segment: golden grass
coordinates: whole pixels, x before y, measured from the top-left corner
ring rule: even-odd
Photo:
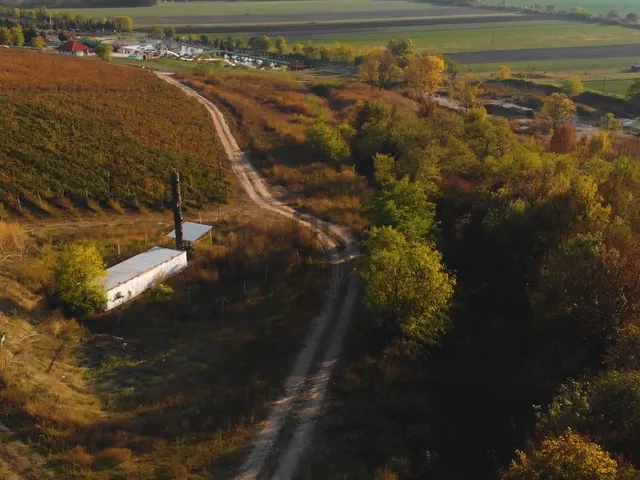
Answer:
[[[363,100],[383,100],[399,105],[415,107],[413,102],[393,92],[377,90],[358,82],[324,84],[304,83],[292,80],[290,76],[282,74],[248,73],[230,73],[216,74],[205,78],[187,74],[178,75],[184,82],[217,104],[226,114],[227,119],[243,147],[250,150],[254,155],[256,164],[267,177],[286,188],[292,193],[291,202],[321,217],[350,225],[357,229],[363,228],[365,223],[360,214],[360,205],[370,192],[365,180],[350,167],[332,164],[311,163],[309,153],[305,146],[305,132],[317,114],[332,122],[340,122],[348,119],[350,107]]]
[[[323,276],[314,237],[288,221],[237,215],[224,217],[214,229],[213,244],[199,242],[197,259],[159,295],[151,292],[119,311],[95,316],[81,323],[50,310],[35,281],[29,289],[13,276],[0,275],[0,329],[8,333],[8,342],[0,352],[0,379],[4,385],[0,412],[15,432],[35,440],[36,449],[52,459],[56,478],[110,479],[115,478],[175,478],[206,479],[238,462],[253,432],[256,421],[262,418],[278,391],[314,315]],[[110,228],[34,229],[28,239],[37,246],[23,260],[12,262],[8,270],[22,275],[43,260],[39,258],[71,242],[94,242],[112,263],[144,250],[161,240],[167,228],[150,220],[136,225],[116,225]],[[0,473],[3,458],[10,458],[0,450]],[[43,275],[49,285],[51,276]]]

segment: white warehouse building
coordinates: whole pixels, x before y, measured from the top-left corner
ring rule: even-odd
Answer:
[[[187,268],[187,252],[159,247],[155,247],[131,258],[108,269],[106,276],[101,279],[101,283],[104,285],[107,296],[107,302],[103,308],[104,312],[110,310],[128,301],[152,287],[177,274]]]

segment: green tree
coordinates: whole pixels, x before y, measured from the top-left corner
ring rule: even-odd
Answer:
[[[365,208],[365,213],[373,225],[380,226],[389,226],[403,235],[410,242],[422,242],[430,239],[435,222],[435,205],[428,198],[422,186],[414,182],[410,182],[409,178],[405,176],[400,180],[387,182],[386,187],[375,194],[370,202]]]
[[[608,350],[604,362],[607,367],[620,371],[629,370],[636,370],[640,371],[640,326],[630,323],[619,329],[616,335],[615,340]]]
[[[306,132],[306,144],[312,154],[316,157],[323,160],[329,160],[333,162],[339,162],[344,160],[349,157],[350,153],[349,145],[343,137],[338,129],[330,125],[323,118],[317,117]]]
[[[11,45],[12,41],[12,36],[11,31],[9,28],[5,27],[0,27],[0,45]]]
[[[108,61],[110,61],[112,57],[113,51],[113,46],[109,44],[102,44],[97,47],[96,51],[96,55],[103,60]]]
[[[300,43],[295,43],[292,49],[292,53],[295,55],[300,56],[304,55],[304,45]]]
[[[400,66],[404,68],[406,65],[410,57],[414,55],[415,51],[415,43],[410,39],[395,40],[393,39],[388,42],[387,51],[391,53],[396,59],[396,63]]]
[[[61,300],[74,312],[84,314],[98,310],[108,301],[103,285],[98,281],[105,273],[105,264],[96,248],[91,246],[74,245],[63,251],[59,256],[56,263],[54,272],[55,280],[55,287]]]
[[[395,158],[390,155],[377,153],[373,158],[374,170],[374,174],[377,184],[384,188],[391,185],[396,180],[395,169]]]
[[[319,48],[311,44],[306,44],[308,45],[305,45],[303,50],[304,54],[307,58],[311,60],[315,60],[319,58]]]
[[[286,39],[282,36],[278,36],[275,43],[275,47],[277,51],[279,54],[283,54],[286,52],[287,48],[287,44]]]
[[[548,123],[550,127],[555,128],[562,124],[571,122],[575,118],[576,112],[576,104],[564,94],[558,93],[553,93],[552,95],[548,96],[544,99],[544,104],[541,113],[541,117]]]
[[[504,480],[616,480],[618,472],[618,464],[611,456],[598,445],[576,434],[569,430],[560,436],[546,439],[541,444],[531,455],[527,455],[522,452],[517,452],[517,460],[513,461],[510,467],[501,478]]]
[[[16,26],[11,29],[11,43],[15,46],[22,46],[25,42],[24,34],[23,31],[22,27],[18,26]]]
[[[16,19],[19,19],[21,16],[21,11],[19,8],[15,7],[12,10],[12,17]]]
[[[630,24],[634,24],[638,23],[639,16],[638,15],[638,14],[631,12],[632,13],[628,13],[625,18],[625,22]]]
[[[360,273],[364,281],[365,289],[365,303],[374,313],[378,322],[389,326],[408,340],[425,345],[434,345],[449,326],[448,312],[455,282],[454,278],[446,272],[439,252],[429,244],[408,242],[402,234],[390,227],[373,227],[365,244],[366,254],[360,265]]]
[[[455,60],[445,56],[445,70],[448,75],[452,77],[451,78],[455,80],[460,71],[460,67],[459,63]]]
[[[170,39],[176,36],[176,31],[174,27],[172,25],[171,27],[165,28],[164,33],[165,37],[169,38]]]
[[[114,21],[114,26],[116,30],[125,32],[129,32],[133,30],[134,26],[133,19],[129,16],[117,16]]]
[[[157,26],[153,26],[151,29],[151,36],[158,38],[166,36],[165,35],[165,29],[164,31],[163,27]]]
[[[584,90],[584,86],[582,81],[579,76],[572,76],[565,79],[562,83],[562,88],[568,95],[573,96],[580,94]]]
[[[38,36],[40,35],[33,37],[30,43],[31,47],[38,49],[42,49],[45,47],[46,43],[44,39],[40,36]]]
[[[481,83],[477,81],[472,74],[466,74],[454,81],[451,90],[451,97],[462,107],[466,109],[471,109],[477,106],[477,96],[481,93],[482,89]]]
[[[622,126],[620,121],[616,119],[615,114],[610,112],[600,119],[600,130],[608,135],[611,140],[614,142],[622,130]]]
[[[251,37],[248,43],[248,47],[254,51],[263,52],[268,52],[272,45],[272,41],[271,41],[270,37],[262,35],[264,36],[257,36]]]

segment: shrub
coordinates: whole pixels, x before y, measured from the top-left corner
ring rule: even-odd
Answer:
[[[306,143],[311,152],[317,157],[335,162],[340,162],[350,156],[350,150],[347,142],[343,137],[339,129],[330,125],[322,119],[318,118],[314,122],[308,129],[306,133]]]
[[[69,451],[69,452],[66,456],[66,460],[70,463],[78,467],[85,468],[90,468],[93,463],[93,456],[89,453],[86,450],[83,446],[78,445]]]
[[[10,223],[0,222],[0,263],[11,258],[20,258],[27,252],[29,245],[29,237],[19,224],[15,223]]]
[[[108,300],[103,286],[98,281],[100,277],[104,275],[105,264],[97,249],[91,246],[74,245],[62,252],[57,260],[54,272],[55,280],[55,286],[60,298],[73,312],[83,314],[99,310]]]
[[[158,284],[152,288],[150,292],[151,298],[155,301],[162,301],[170,299],[173,296],[174,292],[173,288],[171,286],[164,284]]]

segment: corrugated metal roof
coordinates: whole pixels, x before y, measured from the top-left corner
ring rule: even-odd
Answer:
[[[212,226],[197,223],[189,222],[183,222],[183,241],[195,242],[211,230]],[[174,230],[168,234],[167,233],[167,237],[175,238],[175,230]]]
[[[108,291],[120,284],[124,283],[184,253],[178,250],[169,249],[161,247],[153,247],[152,249],[128,259],[108,269],[106,276],[101,279],[101,283],[105,286],[105,290]]]

